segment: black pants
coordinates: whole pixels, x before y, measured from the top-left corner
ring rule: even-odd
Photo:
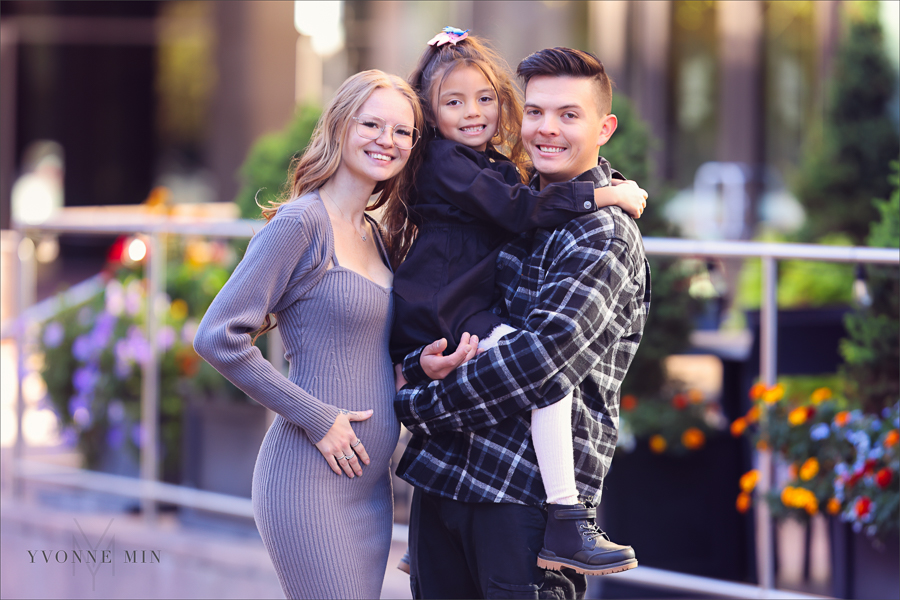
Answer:
[[[542,548],[547,515],[539,508],[514,504],[458,502],[415,489],[412,501],[409,540],[411,564],[411,585],[414,598],[583,598],[586,588],[585,577],[567,569],[562,573],[540,569],[536,564],[538,551]]]

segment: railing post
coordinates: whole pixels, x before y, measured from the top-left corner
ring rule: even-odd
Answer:
[[[23,390],[23,381],[26,371],[26,363],[27,355],[25,347],[28,333],[28,324],[25,320],[24,313],[34,303],[36,294],[36,281],[35,246],[32,239],[22,234],[16,234],[16,256],[14,263],[18,271],[15,275],[18,288],[14,294],[15,302],[14,317],[16,321],[15,330],[16,394],[16,433],[12,455],[12,484],[14,497],[21,498],[24,492],[23,480],[18,477],[17,471],[19,463],[25,452],[24,416],[26,405]]]
[[[760,474],[756,508],[756,521],[757,568],[758,582],[764,593],[774,588],[774,529],[766,497],[773,483],[773,458],[771,448],[757,449],[757,464]],[[775,384],[777,376],[777,263],[774,257],[761,257],[762,275],[762,292],[760,316],[760,381],[769,387]],[[763,412],[760,422],[761,433],[764,434],[768,424]]]
[[[142,370],[141,409],[141,479],[146,482],[154,482],[159,480],[159,432],[158,428],[159,410],[159,350],[158,343],[160,299],[164,290],[165,276],[166,246],[164,235],[153,231],[147,237],[147,252],[145,260],[145,276],[147,283],[146,329],[149,351]],[[146,521],[155,522],[157,511],[156,501],[142,494],[141,501],[142,513]]]

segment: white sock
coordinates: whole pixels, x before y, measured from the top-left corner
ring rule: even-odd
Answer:
[[[571,420],[573,396],[571,392],[558,402],[546,407],[532,410],[531,433],[536,452],[541,475],[547,496],[547,503],[572,505],[578,503],[574,472],[574,455]]]
[[[488,350],[496,346],[502,337],[510,333],[516,332],[517,330],[509,325],[502,323],[494,327],[487,338],[479,341],[478,350]]]

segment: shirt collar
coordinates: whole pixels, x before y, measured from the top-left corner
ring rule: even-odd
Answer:
[[[612,177],[612,170],[609,162],[604,157],[599,157],[597,166],[573,178],[569,181],[583,181],[592,182],[595,188],[604,187],[610,185]],[[529,183],[530,187],[537,190],[539,186],[539,174],[535,173],[532,177]]]

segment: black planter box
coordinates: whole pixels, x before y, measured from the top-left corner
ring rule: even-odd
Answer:
[[[640,565],[733,581],[754,582],[753,534],[751,518],[736,512],[735,503],[742,466],[740,441],[723,434],[708,440],[705,448],[683,456],[653,454],[643,442],[631,454],[617,453],[606,480],[600,506],[603,528],[614,542],[633,545]],[[602,585],[602,597],[662,597],[659,590],[641,589],[616,582],[609,577]]]

